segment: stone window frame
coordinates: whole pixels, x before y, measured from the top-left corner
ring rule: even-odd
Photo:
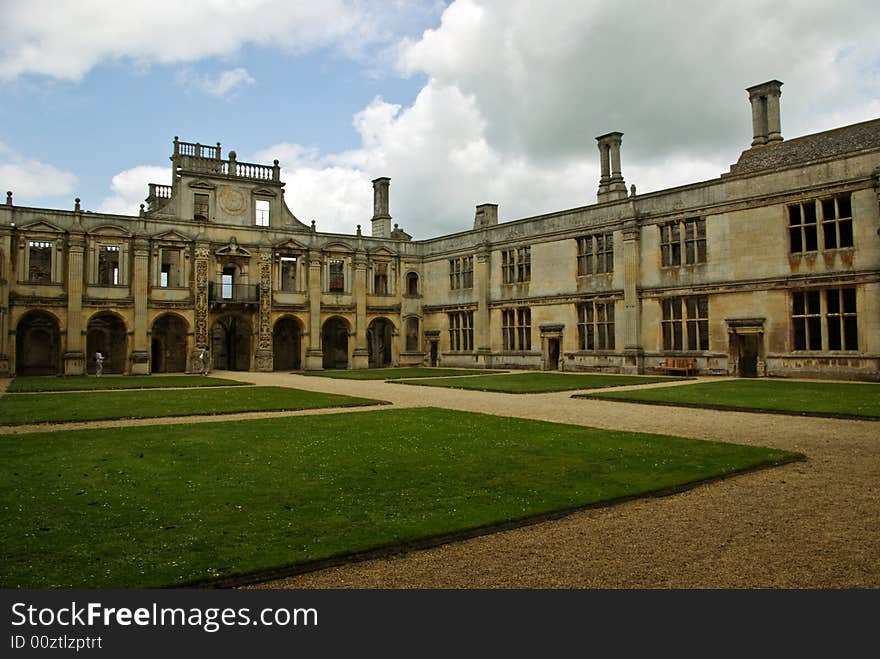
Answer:
[[[160,242],[154,245],[153,252],[154,261],[152,282],[154,287],[164,289],[188,289],[190,280],[191,272],[190,245],[184,243],[172,241]],[[170,252],[175,251],[179,252],[179,280],[176,285],[162,285],[162,280],[164,257],[165,252]]]
[[[852,249],[854,245],[852,202],[852,192],[845,192],[786,204],[786,215],[788,220],[789,254],[803,254],[842,249]]]
[[[709,295],[693,295],[670,297],[661,299],[661,344],[663,352],[705,352],[709,350]]]
[[[792,352],[855,352],[859,351],[858,328],[858,295],[856,286],[839,286],[828,288],[808,288],[791,292],[791,338]]]
[[[395,296],[396,282],[394,263],[392,259],[388,258],[371,260],[370,269],[369,290],[371,295],[384,296]],[[384,275],[384,290],[382,292],[381,279]]]
[[[686,218],[658,225],[660,236],[661,267],[666,268],[680,267],[684,265],[697,265],[707,263],[708,259],[708,245],[706,235],[706,218]]]
[[[15,268],[17,282],[24,284],[53,285],[63,285],[65,273],[65,237],[62,231],[53,231],[50,227],[43,226],[30,229],[23,227],[18,242],[19,252]],[[32,280],[31,265],[31,248],[42,249],[51,249],[49,257],[49,275],[48,280]]]
[[[277,263],[275,289],[281,292],[290,293],[301,292],[303,289],[301,285],[302,279],[303,256],[301,253],[289,251],[276,252],[276,259]],[[293,268],[292,288],[286,288],[284,274],[286,269],[285,264],[286,261],[294,261]]]
[[[457,257],[449,260],[450,290],[460,290],[473,288],[473,272],[474,258],[472,254],[467,256]]]
[[[607,298],[595,298],[577,303],[578,332],[579,350],[584,351],[615,350],[615,300]]]
[[[473,310],[462,310],[458,311],[448,312],[447,316],[449,325],[450,352],[472,352],[474,343],[474,332],[473,324],[474,314]]]
[[[503,349],[508,352],[523,352],[531,350],[532,342],[531,307],[512,307],[502,309],[502,337]]]
[[[854,247],[853,219],[851,193],[848,192],[818,199],[819,203],[822,243],[822,248],[826,250],[841,249],[850,249]]]
[[[46,284],[55,283],[55,261],[54,257],[55,251],[55,242],[50,240],[28,239],[26,253],[27,283]],[[35,257],[45,254],[48,261],[48,272],[42,277],[43,269],[37,272],[34,263],[37,259]]]
[[[193,221],[208,221],[210,214],[210,208],[211,196],[209,192],[205,191],[193,191]],[[199,212],[200,210],[205,211],[202,216]]]
[[[405,280],[405,291],[404,296],[414,298],[421,296],[420,289],[421,283],[419,274],[413,270],[406,273]]]
[[[531,273],[531,246],[521,246],[502,250],[501,254],[502,280],[504,284],[512,284],[525,283],[530,281]]]
[[[603,232],[583,236],[576,238],[577,250],[577,276],[585,276],[606,273],[613,273],[614,269],[613,247],[614,245],[613,232]]]
[[[406,316],[403,323],[405,347],[405,352],[418,352],[420,349],[420,327],[421,323],[420,318],[416,315]]]
[[[326,284],[324,292],[338,294],[344,294],[350,291],[350,276],[348,272],[349,259],[344,256],[336,254],[331,254],[326,258],[325,273],[325,278]],[[338,272],[334,273],[333,270],[338,266]]]

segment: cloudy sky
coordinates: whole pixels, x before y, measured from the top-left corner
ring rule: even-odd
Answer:
[[[469,229],[477,203],[498,203],[501,221],[594,203],[599,174],[595,135],[623,131],[623,175],[641,193],[719,176],[751,142],[751,120],[745,87],[776,78],[783,81],[782,132],[786,139],[880,116],[880,4],[874,0],[740,0],[735,3],[568,0],[308,0],[151,0],[147,2],[108,0],[0,0],[0,189],[14,191],[16,205],[71,208],[77,196],[88,210],[134,214],[145,197],[147,182],[169,183],[172,137],[237,150],[239,161],[281,162],[288,206],[304,222],[316,221],[319,230],[350,233],[361,223],[367,232],[372,211],[372,178],[390,176],[392,219],[418,239]]]

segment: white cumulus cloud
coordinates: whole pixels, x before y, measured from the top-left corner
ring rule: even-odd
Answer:
[[[242,87],[255,84],[257,82],[244,67],[239,67],[223,71],[216,76],[206,75],[198,75],[189,70],[182,71],[178,77],[179,83],[185,86],[192,86],[209,95],[218,98],[226,97]]]
[[[73,194],[78,180],[76,175],[62,170],[52,165],[22,155],[0,142],[0,191],[5,201],[5,191],[12,191],[17,199],[23,199],[25,204],[28,197],[49,197]]]
[[[140,206],[147,196],[149,183],[154,183],[166,185],[171,185],[171,170],[167,167],[141,165],[123,171],[112,177],[111,184],[111,194],[102,200],[96,210],[103,213],[131,215],[138,215]]]

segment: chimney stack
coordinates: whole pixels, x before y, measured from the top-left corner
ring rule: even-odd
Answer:
[[[752,147],[762,146],[783,140],[781,133],[780,100],[782,81],[773,80],[745,89],[748,93],[752,111],[753,135]]]
[[[498,205],[486,203],[476,206],[474,225],[475,230],[499,224],[498,223]]]
[[[372,181],[374,192],[374,214],[372,220],[372,226],[371,235],[374,237],[389,238],[391,234],[391,217],[389,213],[389,194],[390,178],[386,177],[381,177]]]
[[[597,197],[599,203],[618,200],[627,198],[627,189],[621,171],[621,164],[620,149],[623,133],[614,132],[596,137],[600,154],[601,173]]]

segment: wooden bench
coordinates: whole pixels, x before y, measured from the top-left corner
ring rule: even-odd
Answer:
[[[695,373],[695,359],[691,357],[668,357],[665,362],[665,369],[667,373],[674,372],[681,372],[688,376],[693,370]]]

